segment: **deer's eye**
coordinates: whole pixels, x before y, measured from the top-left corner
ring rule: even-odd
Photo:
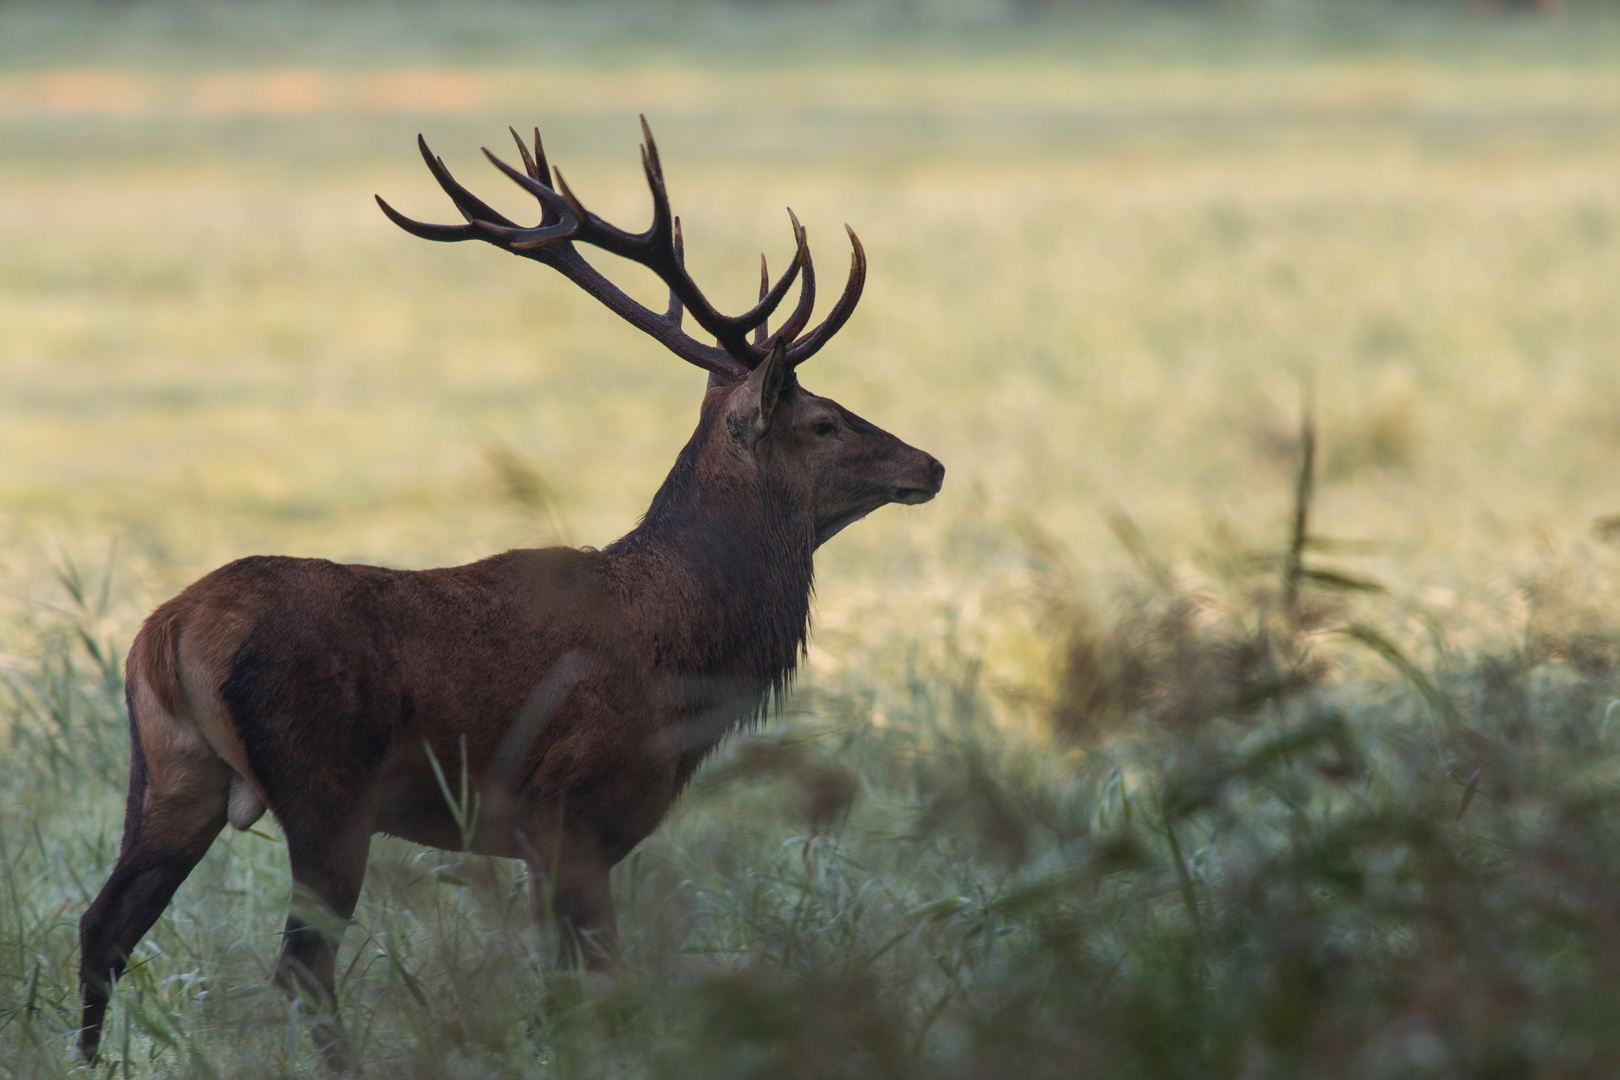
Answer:
[[[816,435],[825,437],[834,434],[837,429],[834,423],[827,421],[820,421],[814,425],[813,429]]]

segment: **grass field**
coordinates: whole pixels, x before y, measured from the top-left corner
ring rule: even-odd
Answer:
[[[1620,486],[1620,19],[1598,7],[1547,19],[1281,3],[1211,11],[1084,7],[1018,11],[968,2],[714,6],[668,2],[609,5],[0,4],[0,1071],[29,1078],[74,1072],[76,921],[115,857],[128,756],[118,666],[144,613],[205,570],[251,552],[430,567],[527,544],[606,544],[632,525],[693,425],[703,378],[544,269],[475,245],[426,245],[385,222],[372,193],[419,218],[453,219],[412,146],[419,130],[463,181],[515,213],[522,204],[476,152],[536,123],[577,191],[612,221],[644,220],[635,113],[654,124],[696,275],[726,307],[747,303],[760,247],[784,264],[791,204],[825,267],[843,266],[843,221],[864,239],[872,271],[859,313],[803,381],[944,460],[949,480],[936,503],[881,510],[820,552],[814,643],[786,715],[717,755],[662,830],[615,872],[627,972],[604,997],[535,961],[517,867],[381,841],[339,964],[344,1005],[367,1074],[415,1076],[1106,1077],[1606,1077],[1620,1072],[1620,720]],[[289,884],[276,828],[223,837],[143,945],[111,1013],[105,1055],[122,1076],[320,1074],[300,1019],[267,985]],[[1308,528],[1294,533],[1304,414],[1316,425]]]

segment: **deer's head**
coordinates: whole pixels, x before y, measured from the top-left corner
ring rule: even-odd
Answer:
[[[843,327],[861,297],[866,271],[865,254],[855,233],[846,226],[853,248],[848,280],[840,297],[822,323],[806,330],[815,303],[815,272],[804,229],[789,210],[797,250],[788,269],[772,284],[762,255],[759,302],[742,315],[724,316],[706,298],[685,270],[680,222],[671,212],[656,145],[643,117],[642,162],[654,202],[653,223],[641,234],[621,230],[586,210],[556,170],[554,185],[537,130],[532,153],[513,131],[524,166],[522,173],[484,150],[490,161],[540,203],[541,223],[529,229],[510,221],[461,186],[419,136],[419,148],[430,170],[466,220],[466,225],[433,225],[406,218],[377,197],[385,215],[411,234],[438,241],[482,240],[553,267],[620,316],[711,375],[699,431],[689,448],[721,484],[744,483],[783,493],[810,519],[816,546],[883,504],[927,502],[941,489],[945,469],[939,461],[797,383],[796,369]],[[671,290],[666,311],[659,314],[635,301],[601,275],[578,252],[576,244],[589,244],[651,268]],[[786,320],[773,333],[767,321],[802,274],[798,301]],[[716,344],[699,342],[681,329],[686,311]]]
[[[816,395],[802,387],[788,365],[786,350],[779,345],[747,378],[735,384],[711,389],[711,395],[724,395],[724,449],[742,469],[755,471],[762,484],[792,493],[794,504],[807,507],[813,521],[816,547],[878,507],[894,502],[911,504],[930,501],[941,488],[945,467],[930,455],[911,446],[831,400]]]

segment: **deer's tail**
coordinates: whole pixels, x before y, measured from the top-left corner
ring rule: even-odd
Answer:
[[[180,613],[173,601],[157,609],[145,622],[133,642],[125,663],[125,698],[131,746],[131,761],[121,851],[130,852],[138,840],[149,781],[149,769],[141,735],[142,719],[140,704],[145,704],[148,697],[169,718],[178,718],[184,714],[184,694],[179,680],[178,650]]]

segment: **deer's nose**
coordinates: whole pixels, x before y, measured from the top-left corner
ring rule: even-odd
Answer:
[[[939,460],[930,458],[930,471],[934,486],[935,493],[941,490],[945,473],[945,468]]]

